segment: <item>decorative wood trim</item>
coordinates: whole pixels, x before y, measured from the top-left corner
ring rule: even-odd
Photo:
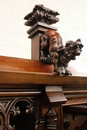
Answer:
[[[32,72],[35,73],[33,72],[37,73],[35,72],[48,73],[52,73],[53,66],[51,65],[43,64],[43,63],[39,61],[26,59],[18,58],[8,57],[4,56],[0,56],[0,71],[4,71],[7,72],[5,71],[10,72],[20,72],[20,73],[24,72],[24,73],[28,72]]]
[[[46,92],[48,99],[51,104],[54,103],[62,104],[66,102],[67,100],[62,91],[62,90],[61,86],[46,86]]]
[[[51,29],[57,31],[57,28],[44,23],[39,22],[38,21],[35,25],[30,28],[27,32],[29,35],[28,39],[29,38],[33,38],[37,33],[38,35],[38,32],[42,34],[49,29]]]
[[[61,76],[50,74],[45,73],[33,72],[27,72],[23,71],[17,72],[13,71],[13,72],[6,70],[8,71],[2,71],[1,69],[0,74],[0,83],[3,84],[9,83],[10,84],[43,84],[47,85],[45,84],[52,85],[59,85],[64,86],[69,85],[73,85],[73,88],[75,88],[74,84],[75,85],[78,85],[78,87],[82,87],[81,84],[82,86],[85,82],[85,87],[84,85],[85,89],[87,84],[86,80],[87,82],[87,77],[83,77],[71,76],[70,77],[66,76]]]
[[[37,116],[38,117],[36,110],[37,111],[36,105],[34,101],[34,99],[25,97],[25,98],[22,97],[21,99],[20,97],[18,98],[13,99],[15,98],[12,99],[14,100],[8,99],[8,102],[5,102],[5,99],[4,101],[0,103],[0,122],[1,120],[0,126],[0,130],[6,129],[10,130],[14,130],[16,127],[21,128],[22,125],[24,125],[20,123],[25,123],[25,127],[26,129],[26,125],[28,129],[29,127],[34,129],[35,130],[36,124],[38,123],[36,123],[38,120]],[[23,120],[23,118],[28,119],[30,120]],[[30,118],[34,118],[34,121],[33,119]],[[0,100],[1,102],[1,98]],[[30,124],[32,123],[32,125]],[[12,119],[14,120],[11,120]],[[32,119],[32,122],[31,121]]]

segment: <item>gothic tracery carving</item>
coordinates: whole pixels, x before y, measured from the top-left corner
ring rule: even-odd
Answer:
[[[30,130],[36,130],[37,127],[36,126],[37,116],[36,111],[35,104],[32,99],[28,98],[17,98],[13,100],[6,104],[4,108],[4,105],[2,104],[0,104],[0,130],[5,130],[3,129],[12,130],[20,130],[24,129],[22,130],[26,129],[24,130],[28,129],[28,126]]]

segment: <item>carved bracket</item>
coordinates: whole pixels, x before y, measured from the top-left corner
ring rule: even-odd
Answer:
[[[57,104],[62,104],[66,102],[67,100],[63,93],[62,88],[61,86],[46,86],[46,94],[48,99],[50,103],[50,104],[59,103]]]

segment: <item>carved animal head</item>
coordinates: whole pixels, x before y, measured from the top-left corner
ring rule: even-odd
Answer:
[[[81,54],[83,46],[81,41],[82,40],[78,39],[74,42],[73,47],[73,53],[77,56],[79,56]]]
[[[70,40],[71,41],[67,41],[65,46],[67,49],[65,50],[67,50],[65,54],[68,59],[70,60],[72,60],[70,59],[75,60],[77,55],[78,56],[81,54],[83,46],[81,40],[79,39],[78,38],[75,42]]]

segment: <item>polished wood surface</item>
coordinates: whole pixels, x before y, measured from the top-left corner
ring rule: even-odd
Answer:
[[[81,112],[84,116],[84,109],[86,114],[86,108],[85,106],[87,103],[87,77],[77,76],[61,76],[53,74],[52,69],[53,71],[53,66],[51,65],[44,64],[40,61],[24,59],[1,56],[0,57],[0,104],[1,102],[0,109],[2,114],[0,119],[2,123],[0,127],[2,128],[1,130],[5,127],[5,130],[8,126],[8,130],[12,130],[10,129],[17,130],[26,129],[30,128],[31,130],[35,130],[39,129],[40,130],[44,130],[48,129],[51,130],[52,128],[56,130],[65,130],[64,126],[63,125],[64,121],[64,117],[63,112],[67,114],[67,113],[71,114],[76,113],[77,110],[79,114]],[[28,113],[25,113],[25,110],[31,112],[29,112],[32,119],[32,124],[34,127],[30,127],[30,119]],[[22,121],[21,118],[23,118],[23,116],[26,118],[27,122]],[[78,105],[82,104],[85,108],[82,108],[78,106]],[[22,122],[20,123],[25,124],[25,127],[22,125],[16,122]],[[4,117],[4,112],[8,116]],[[5,108],[4,104],[6,104],[6,110],[5,112]],[[72,105],[76,106],[77,104],[77,109],[76,107],[72,107]],[[19,113],[21,112],[25,114],[24,115]],[[33,121],[33,118],[35,118],[35,121]],[[15,127],[12,127],[14,123]],[[23,105],[24,103],[24,109],[23,107],[22,103]],[[36,124],[34,125],[33,124],[34,122]],[[27,109],[27,105],[28,103],[28,107]],[[30,111],[30,107],[31,109],[32,111]],[[11,114],[11,112],[13,113],[15,114]],[[78,128],[78,124],[77,127],[75,128]],[[6,122],[6,124],[3,123]],[[36,104],[35,106],[33,105]]]
[[[46,31],[45,32],[41,37],[40,40],[40,53],[41,51],[40,59],[43,63],[52,64],[54,65],[54,69],[53,71],[59,75],[72,75],[72,72],[71,71],[67,69],[68,65],[71,60],[75,60],[76,58],[76,57],[80,55],[82,51],[83,45],[81,41],[81,39],[78,39],[75,41],[70,40],[65,43],[65,44],[64,46],[63,39],[59,33],[53,30],[50,30],[50,29]]]
[[[0,56],[0,71],[6,71],[10,72],[8,71],[13,72],[40,72],[44,73],[42,72],[47,73],[52,73],[52,70],[53,66],[51,65],[43,64],[42,62],[35,60],[31,60],[19,58],[15,58],[3,56]],[[41,68],[43,69],[40,69]]]
[[[52,73],[52,70],[53,66],[51,65],[43,64],[42,62],[34,60],[30,60],[15,58],[10,57],[0,56],[0,83],[9,83],[13,84],[11,83],[20,84],[28,84],[26,83],[33,84],[31,83],[36,84],[43,84],[47,85],[45,84],[54,85],[61,85],[66,86],[67,84],[67,88],[69,88],[70,89],[73,85],[73,88],[77,88],[78,86],[75,85],[79,85],[79,88],[84,84],[83,88],[84,87],[85,89],[87,84],[86,80],[87,82],[87,77],[75,76],[59,76]],[[69,93],[73,93],[73,91],[69,91]],[[68,93],[68,91],[65,92]],[[34,82],[33,80],[34,78]]]
[[[53,75],[51,72],[51,74],[43,73],[39,73],[35,72],[37,73],[29,72],[25,72],[21,71],[19,72],[1,71],[0,74],[1,78],[0,79],[0,83],[8,83],[13,84],[11,83],[20,84],[29,84],[27,83],[32,84],[32,83],[35,84],[43,84],[47,85],[45,84],[52,85],[63,85],[63,86],[67,85],[71,85],[75,88],[77,86],[74,86],[75,85],[79,85],[79,88],[83,86],[80,86],[84,84],[84,82],[86,82],[84,86],[82,87],[86,88],[87,82],[86,83],[87,79],[86,77],[75,77],[77,76],[71,77],[66,77],[68,76],[61,77],[63,76],[59,77],[57,75]],[[33,80],[34,78],[34,82]],[[71,86],[67,86],[69,87]]]
[[[81,76],[62,76],[64,75],[59,76],[58,74],[53,73],[54,67],[54,66],[50,64],[42,63],[40,60],[41,53],[40,38],[47,30],[51,29],[55,31],[57,31],[57,29],[53,27],[50,26],[50,24],[54,23],[60,20],[55,16],[60,14],[47,8],[46,8],[42,5],[36,5],[33,11],[27,15],[25,17],[26,20],[25,25],[32,26],[27,32],[29,34],[29,38],[31,38],[31,42],[32,46],[31,50],[32,54],[32,60],[16,58],[1,56],[0,57],[0,130],[72,130],[69,128],[73,128],[73,130],[86,130],[87,126],[87,119],[86,122],[84,117],[83,123],[80,119],[80,124],[76,124],[76,122],[73,126],[73,121],[71,120],[75,119],[75,117],[77,113],[77,109],[78,109],[78,114],[82,114],[85,109],[85,114],[86,112],[87,96],[87,77]],[[68,113],[69,114],[74,118],[72,119],[69,118]],[[79,105],[83,105],[84,108],[80,108],[82,107]],[[77,106],[77,108],[76,107],[72,106]]]

